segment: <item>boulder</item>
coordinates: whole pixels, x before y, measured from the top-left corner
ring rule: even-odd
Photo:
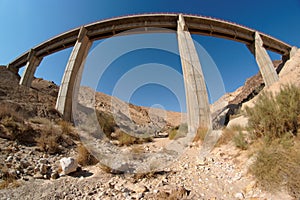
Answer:
[[[60,163],[62,171],[62,174],[65,175],[69,174],[76,171],[78,166],[78,162],[73,158],[71,157],[67,157],[69,158],[63,157],[65,158],[60,159]]]
[[[229,121],[228,125],[227,123],[227,128],[232,128],[233,126],[237,126],[246,127],[248,124],[248,118],[242,115],[243,116],[240,116]]]

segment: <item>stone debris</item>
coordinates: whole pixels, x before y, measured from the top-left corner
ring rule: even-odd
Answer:
[[[61,175],[67,175],[71,173],[76,171],[78,166],[78,164],[76,160],[77,159],[75,159],[71,157],[67,157],[69,158],[63,157],[65,158],[60,159],[60,163],[62,171]]]

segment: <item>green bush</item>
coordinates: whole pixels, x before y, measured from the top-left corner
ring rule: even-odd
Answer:
[[[300,105],[300,89],[294,86],[284,86],[280,91],[277,97],[270,93],[266,93],[262,94],[258,100],[253,108],[246,108],[246,111],[249,118],[248,124],[254,136],[258,138],[261,137],[267,137],[271,139],[280,138],[286,133],[290,132],[296,135],[299,127]]]

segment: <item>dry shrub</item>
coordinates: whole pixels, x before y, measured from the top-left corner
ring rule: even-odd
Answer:
[[[112,168],[104,164],[101,163],[97,165],[100,169],[106,173],[119,174],[123,174],[121,173],[123,172],[115,173],[116,171],[112,169]]]
[[[243,132],[241,131],[239,131],[239,133],[235,135],[234,134],[233,141],[236,147],[241,149],[243,150],[247,150],[248,148],[248,144],[245,138],[245,136]]]
[[[9,172],[9,168],[8,170],[7,166],[1,165],[0,168],[0,180],[2,179],[2,181],[0,181],[0,186],[0,190],[5,188],[12,187],[18,187],[19,185],[18,181],[17,183],[17,179],[16,175],[13,174]]]
[[[111,139],[111,133],[114,132],[117,127],[117,125],[114,119],[113,115],[99,111],[96,112],[99,124],[103,131],[106,136],[110,139]]]
[[[132,146],[131,147],[130,152],[134,154],[140,154],[144,153],[144,149],[143,146],[139,145],[134,145]]]
[[[229,143],[232,140],[235,145],[235,146],[243,150],[245,150],[248,148],[248,144],[245,137],[244,132],[243,134],[244,128],[239,125],[237,125],[231,126],[233,127],[223,129],[223,132],[218,141],[216,145],[217,146],[218,146]]]
[[[217,141],[216,146],[220,146],[228,143],[231,141],[232,141],[233,138],[236,133],[231,129],[230,128],[226,128],[222,130],[222,134],[218,140],[218,143]]]
[[[133,179],[136,181],[138,181],[142,179],[148,179],[148,180],[150,179],[157,178],[157,176],[156,172],[152,171],[148,172],[142,173],[136,173],[133,175]]]
[[[0,107],[0,137],[2,137],[6,139],[17,141],[19,143],[26,145],[31,145],[35,142],[34,139],[35,132],[31,126],[29,124],[25,123],[23,115],[17,112],[11,107],[7,105],[2,106],[4,107]]]
[[[139,138],[141,137],[135,137],[126,133],[120,129],[117,129],[115,132],[116,137],[112,139],[118,139],[118,145],[121,146],[129,146],[135,144],[141,144],[154,141],[153,140],[153,138],[149,136],[147,137]]]
[[[63,120],[61,121],[58,122],[58,123],[60,126],[63,134],[68,134],[72,133],[73,130],[72,125],[72,124]]]
[[[49,125],[50,126],[51,125],[51,121],[49,119],[40,117],[32,117],[34,118],[30,118],[29,120],[31,123],[43,125]]]
[[[184,124],[179,125],[181,126],[177,126],[173,128],[172,128],[168,131],[169,135],[170,136],[168,136],[170,140],[174,140],[184,137],[186,137],[188,131],[188,127],[186,123]]]
[[[117,140],[119,141],[119,145],[122,146],[124,145],[127,146],[137,143],[137,140],[138,138],[132,136],[126,133],[119,129],[118,129],[116,133],[117,135]]]
[[[199,127],[197,130],[196,134],[193,140],[193,142],[204,141],[205,137],[206,136],[208,132],[208,128],[203,127]]]
[[[233,125],[232,127],[223,129],[222,132],[222,134],[219,139],[216,145],[216,146],[220,146],[221,145],[226,144],[233,140],[234,137],[238,132],[243,131],[243,127],[242,127],[239,125]]]
[[[188,197],[190,193],[190,191],[186,189],[182,186],[178,187],[177,187],[169,192],[163,191],[162,191],[157,195],[157,199],[160,200],[174,200],[189,199]]]
[[[280,144],[280,140],[275,140],[270,145],[266,145],[258,151],[255,162],[250,166],[250,171],[256,178],[261,186],[267,190],[272,191],[276,191],[286,187],[290,195],[297,199],[300,198],[300,161],[300,144],[298,143],[291,147],[287,148]]]
[[[60,153],[62,149],[61,149],[59,144],[61,143],[63,139],[60,129],[54,126],[56,125],[53,124],[51,122],[49,126],[44,126],[42,131],[39,136],[35,139],[37,143],[38,146],[44,151],[50,154],[53,154]]]
[[[80,144],[78,145],[76,150],[78,154],[77,155],[77,159],[78,163],[82,166],[85,166],[94,165],[98,163],[98,161],[87,149],[83,144]]]
[[[63,135],[65,135],[69,136],[73,139],[79,141],[80,139],[80,137],[77,132],[75,132],[74,128],[73,130],[73,125],[69,122],[62,120],[58,122],[58,126],[59,124]]]

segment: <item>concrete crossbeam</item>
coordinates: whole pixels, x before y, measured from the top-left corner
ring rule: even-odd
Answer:
[[[78,87],[78,83],[81,79],[82,71],[88,52],[92,44],[91,40],[87,36],[87,31],[83,26],[80,30],[76,43],[69,58],[62,80],[56,104],[56,109],[62,114],[64,119],[68,121],[72,121],[72,101],[74,97],[77,93]]]
[[[255,40],[253,44],[249,46],[248,47],[255,57],[257,63],[259,67],[261,73],[264,80],[265,84],[267,87],[278,81],[279,79],[278,75],[275,69],[271,59],[266,50],[263,46],[263,42],[259,33],[257,32],[255,32]]]
[[[179,15],[178,25],[177,32],[178,43],[181,60],[183,72],[184,82],[185,88],[187,109],[187,113],[189,132],[194,133],[196,132],[198,128],[202,128],[211,129],[212,125],[211,120],[209,104],[205,81],[201,66],[196,49],[194,45],[193,40],[184,21],[183,15]]]
[[[22,85],[29,87],[31,86],[32,81],[34,77],[34,73],[35,73],[37,67],[38,67],[42,60],[43,59],[36,56],[36,52],[33,50],[31,50],[29,54],[27,59],[27,63],[24,71],[20,80],[19,84]]]

